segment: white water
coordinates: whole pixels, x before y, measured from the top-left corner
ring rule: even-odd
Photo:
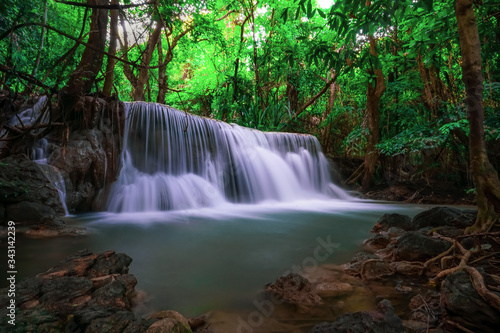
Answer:
[[[267,201],[284,202],[306,199],[352,199],[349,195],[331,181],[328,163],[321,151],[320,143],[313,136],[284,133],[267,133],[188,114],[163,105],[143,102],[126,103],[126,123],[122,167],[118,180],[112,188],[106,209],[111,212],[134,212],[176,210],[219,206],[225,203],[258,203]]]

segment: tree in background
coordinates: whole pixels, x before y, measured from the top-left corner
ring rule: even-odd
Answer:
[[[460,39],[460,45],[462,57],[462,63],[463,79],[466,91],[466,97],[465,101],[470,129],[469,139],[470,159],[472,174],[476,188],[476,199],[478,207],[478,215],[475,225],[471,227],[470,232],[486,232],[497,222],[500,215],[500,182],[496,171],[489,161],[486,149],[484,127],[483,100],[483,84],[481,50],[481,46],[473,4],[473,0],[455,0],[455,8]]]

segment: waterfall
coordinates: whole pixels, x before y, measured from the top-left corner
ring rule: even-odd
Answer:
[[[331,182],[328,164],[317,139],[310,135],[283,133],[263,132],[206,118],[191,115],[164,105],[141,102],[126,103],[126,120],[122,158],[122,168],[118,179],[112,186],[107,205],[108,212],[128,212],[174,210],[216,206],[227,202],[242,203],[256,203],[266,201],[289,201],[312,198],[325,199],[329,198],[350,199],[350,195]]]
[[[47,96],[42,96],[32,107],[22,111],[16,116],[11,118],[8,124],[13,127],[18,126],[22,127],[32,125],[35,123],[48,123],[50,120],[50,116],[49,112],[42,113],[47,103]],[[66,188],[64,180],[57,168],[54,168],[54,173],[48,172],[44,173],[47,178],[58,192],[60,200],[65,212],[65,215],[68,215],[67,205],[66,204]],[[33,161],[39,164],[47,165],[48,151],[49,144],[47,138],[45,137],[35,141],[34,145],[33,145],[31,157]],[[39,134],[43,129],[32,130],[32,134]],[[6,131],[2,131],[0,134],[1,137]]]

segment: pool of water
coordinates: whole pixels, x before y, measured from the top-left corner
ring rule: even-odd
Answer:
[[[163,309],[174,309],[189,317],[198,315],[213,309],[244,309],[252,306],[252,301],[265,285],[288,271],[310,270],[321,264],[341,264],[349,261],[353,254],[360,250],[363,240],[369,237],[369,231],[382,214],[395,212],[412,216],[430,207],[373,202],[331,200],[325,201],[315,201],[311,200],[283,204],[270,202],[257,205],[227,205],[211,209],[146,213],[131,213],[123,214],[98,213],[75,216],[75,224],[89,228],[89,236],[74,238],[39,239],[17,238],[16,251],[18,278],[35,275],[46,270],[67,256],[83,249],[89,249],[95,253],[107,250],[126,253],[134,259],[129,270],[139,281],[136,290],[144,291],[147,295],[145,305],[140,311],[144,312]]]

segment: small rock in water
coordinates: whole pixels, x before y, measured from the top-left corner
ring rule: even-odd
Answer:
[[[325,298],[341,296],[350,294],[354,290],[353,286],[348,283],[338,282],[324,282],[317,285],[314,290],[320,297]]]
[[[364,262],[371,259],[380,259],[380,257],[376,255],[370,253],[364,252],[358,252],[352,259],[349,263],[345,265],[345,271],[349,274],[354,275],[358,275],[361,273],[361,269],[363,262]]]
[[[321,297],[312,290],[311,283],[305,278],[295,273],[291,273],[286,276],[281,276],[274,282],[266,286],[266,291],[272,295],[281,299],[285,302],[289,304],[304,306],[309,306],[322,304]]]

